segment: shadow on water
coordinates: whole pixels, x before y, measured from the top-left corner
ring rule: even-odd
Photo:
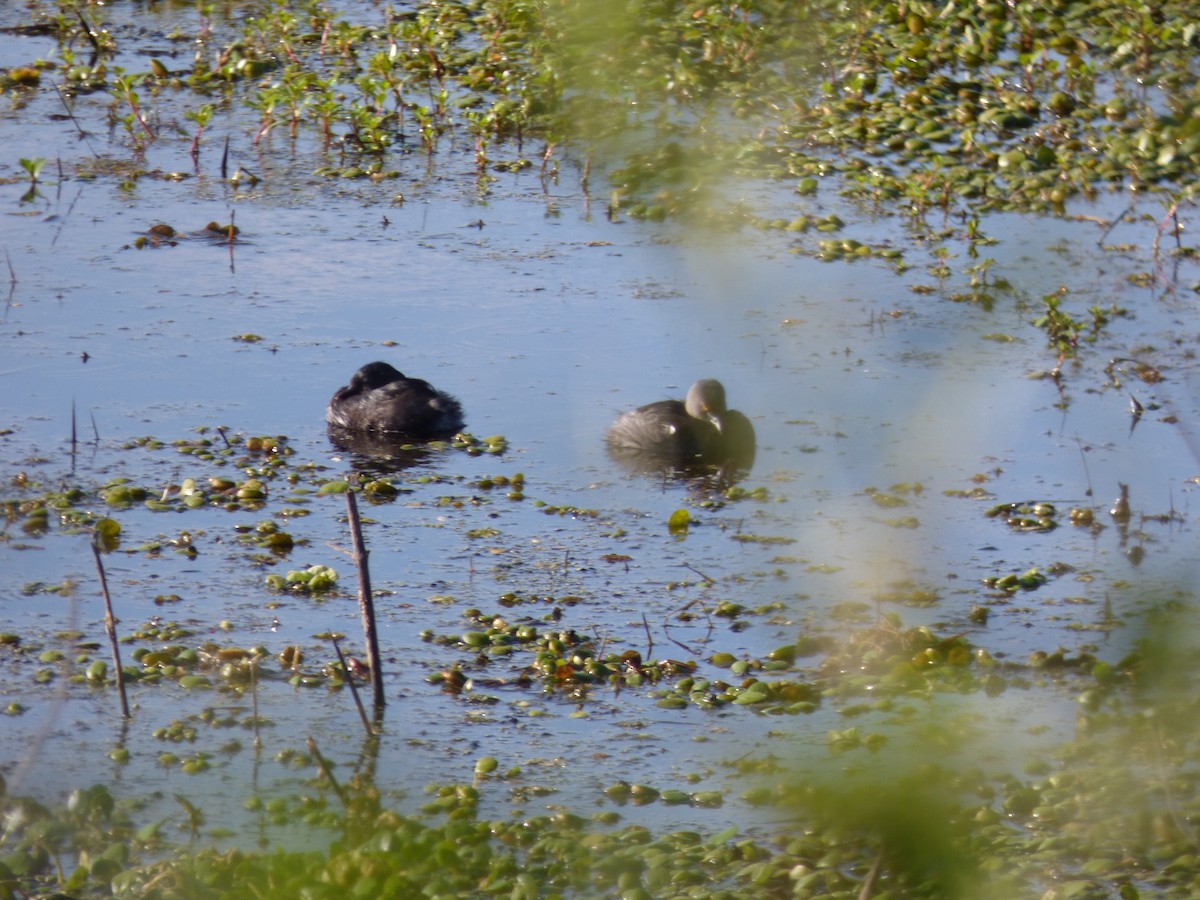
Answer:
[[[351,430],[331,424],[326,427],[330,444],[339,451],[350,455],[350,464],[354,470],[375,475],[396,474],[415,467],[425,465],[435,461],[440,451],[431,447],[428,443],[416,443],[401,435]]]
[[[676,454],[617,446],[607,442],[606,447],[609,458],[631,476],[637,476],[664,486],[673,482],[686,483],[701,491],[723,491],[749,478],[754,462],[754,448],[750,447],[748,452],[744,451],[735,458],[728,458],[717,464],[698,459],[682,459]]]

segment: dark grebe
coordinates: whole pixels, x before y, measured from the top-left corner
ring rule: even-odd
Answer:
[[[327,410],[328,424],[349,430],[400,434],[420,439],[428,439],[452,435],[463,428],[464,422],[461,406],[457,399],[434,388],[424,380],[407,377],[386,362],[371,362],[355,372],[348,385],[338,389],[330,401]]]

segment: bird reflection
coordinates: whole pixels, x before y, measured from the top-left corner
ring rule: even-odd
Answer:
[[[358,471],[380,475],[399,472],[428,462],[435,456],[436,450],[427,444],[407,443],[404,437],[394,434],[358,431],[329,424],[327,431],[330,442],[336,449],[349,454],[352,468]]]

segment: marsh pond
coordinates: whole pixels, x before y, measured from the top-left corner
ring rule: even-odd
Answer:
[[[1191,897],[1199,880],[1196,552],[1198,286],[1194,162],[1200,146],[1194,24],[1187,4],[825,3],[678,4],[332,0],[32,0],[0,8],[0,281],[0,672],[0,896],[241,897]],[[717,379],[756,437],[740,465],[646,466],[609,451],[605,432],[623,411],[685,394],[700,379]],[[361,366],[379,360],[460,400],[464,427],[429,442],[329,431],[325,405]],[[366,552],[380,662],[369,672],[352,508]]]

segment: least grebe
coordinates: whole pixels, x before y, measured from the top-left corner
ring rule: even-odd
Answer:
[[[622,414],[609,428],[607,434],[608,445],[615,454],[625,457],[636,456],[657,460],[669,465],[685,466],[699,464],[724,466],[730,464],[747,469],[752,465],[756,446],[754,429],[747,417],[738,411],[727,409],[724,386],[716,379],[702,379],[692,385],[684,401],[668,400],[651,403]]]
[[[406,377],[387,362],[368,363],[353,374],[348,385],[338,389],[330,401],[327,410],[327,420],[330,425],[354,431],[401,434],[418,439],[427,439],[451,435],[462,429],[464,423],[461,405],[457,399],[433,387],[424,380]]]

